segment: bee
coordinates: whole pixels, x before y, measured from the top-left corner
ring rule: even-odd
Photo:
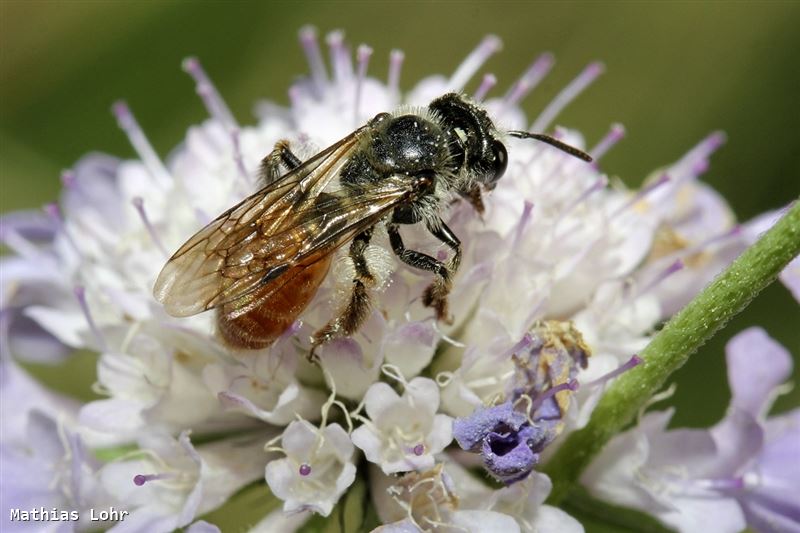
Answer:
[[[435,276],[421,297],[424,305],[433,309],[438,320],[449,321],[448,295],[462,256],[460,240],[441,218],[442,209],[454,198],[461,197],[483,213],[482,193],[492,190],[507,168],[508,156],[501,134],[482,107],[460,94],[450,93],[433,100],[428,107],[411,112],[381,113],[339,141],[302,162],[282,140],[262,162],[261,173],[265,186],[216,218],[181,246],[163,267],[154,287],[154,296],[171,316],[185,317],[216,308],[218,333],[224,342],[236,349],[261,349],[270,345],[294,322],[311,301],[328,272],[334,252],[347,244],[355,273],[346,306],[311,337],[311,353],[330,340],[355,333],[367,317],[370,307],[370,290],[376,279],[364,254],[377,224],[385,224],[393,253],[406,264]],[[430,234],[452,250],[445,262],[421,252],[406,248],[399,227],[411,224],[422,224]],[[590,156],[547,135],[509,130],[505,135],[542,141],[589,162]]]

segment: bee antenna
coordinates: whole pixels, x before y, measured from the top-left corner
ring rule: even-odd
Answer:
[[[555,138],[545,134],[533,133],[525,131],[515,130],[508,132],[508,135],[514,137],[524,139],[534,139],[548,144],[568,154],[588,162],[593,160],[590,155],[579,149],[562,142]]]

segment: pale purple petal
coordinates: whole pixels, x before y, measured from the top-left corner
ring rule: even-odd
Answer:
[[[800,501],[797,497],[800,492],[800,426],[797,422],[800,417],[800,409],[796,409],[793,413],[779,417],[789,421],[783,428],[783,432],[767,441],[761,453],[745,478],[745,489],[739,498],[749,523],[762,531],[800,531]],[[748,476],[755,476],[757,485],[751,489],[747,488]]]
[[[648,466],[657,469],[679,464],[692,473],[692,477],[708,477],[712,461],[716,458],[717,449],[714,440],[708,431],[700,429],[676,429],[659,434],[649,438],[649,453]]]
[[[710,476],[726,477],[737,471],[755,456],[761,448],[764,441],[764,432],[762,426],[754,416],[746,411],[732,407],[725,418],[712,428],[710,433],[716,444],[717,452],[715,457],[709,460],[708,468]]]
[[[221,530],[215,525],[202,520],[201,521],[197,521],[192,524],[186,529],[186,533],[221,533]]]
[[[387,336],[384,348],[387,362],[396,365],[404,376],[408,378],[415,376],[430,363],[437,346],[438,336],[431,322],[409,322],[398,327]]]
[[[51,242],[55,236],[56,228],[52,221],[44,212],[37,210],[27,210],[11,212],[0,215],[0,240],[4,240],[7,232],[12,231],[17,233],[26,239],[33,242]]]
[[[688,533],[701,532],[730,533],[739,533],[747,526],[743,513],[736,501],[732,498],[698,497],[684,497],[678,496],[672,499],[673,509],[657,514],[658,520],[679,531]],[[644,507],[643,511],[648,512],[648,509]]]
[[[121,223],[120,215],[122,202],[116,182],[116,173],[120,163],[119,159],[103,154],[89,154],[81,159],[74,167],[74,181],[63,192],[62,203],[66,216],[75,215],[77,219],[90,212],[112,228],[120,229]]]
[[[776,342],[761,328],[754,327],[743,331],[730,340],[726,348],[729,383],[733,397],[732,405],[748,412],[757,417],[762,415],[774,397],[775,389],[791,375],[792,361],[791,356],[785,348]]]
[[[788,264],[780,274],[780,279],[790,291],[796,300],[800,303],[800,256],[798,256]]]

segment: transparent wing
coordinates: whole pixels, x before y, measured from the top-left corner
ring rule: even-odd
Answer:
[[[154,295],[172,316],[189,316],[242,298],[278,279],[273,290],[258,291],[258,301],[249,301],[245,307],[238,306],[239,314],[253,308],[289,280],[280,275],[293,268],[293,276],[350,240],[358,233],[376,223],[415,189],[407,178],[390,178],[378,186],[357,192],[339,191],[331,193],[322,192],[347,159],[358,141],[359,129],[221,215],[191,238],[172,256],[159,275],[154,288]]]

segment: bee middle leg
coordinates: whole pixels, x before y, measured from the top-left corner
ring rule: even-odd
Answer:
[[[461,258],[461,242],[443,221],[439,220],[438,226],[428,226],[428,231],[453,250],[454,255],[446,264],[424,253],[406,249],[396,224],[388,224],[388,233],[393,250],[400,260],[413,267],[432,272],[436,275],[434,282],[426,289],[423,295],[423,304],[436,310],[437,319],[448,323],[452,323],[449,313],[448,296],[452,286],[452,279],[459,266]]]
[[[281,166],[290,171],[301,165],[301,160],[291,151],[288,140],[282,139],[277,142],[271,152],[262,159],[259,176],[261,181],[264,186],[271,184],[283,175]]]
[[[308,358],[312,361],[316,359],[315,352],[318,347],[336,338],[350,335],[356,332],[366,319],[370,309],[370,297],[367,291],[368,287],[374,284],[374,277],[370,271],[364,253],[370,241],[374,228],[370,228],[356,235],[350,246],[349,256],[353,262],[355,273],[352,290],[347,306],[338,316],[329,322],[321,329],[313,334],[311,340],[312,347]]]

